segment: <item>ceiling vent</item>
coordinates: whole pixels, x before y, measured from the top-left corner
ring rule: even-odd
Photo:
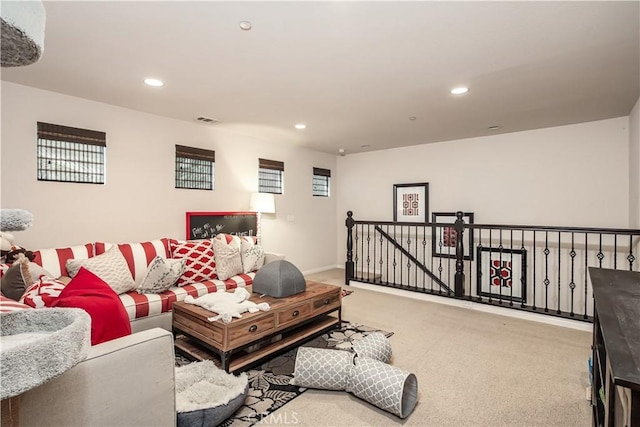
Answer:
[[[204,117],[200,116],[202,117],[197,117],[197,120],[202,122],[205,123],[212,124],[216,124],[220,122],[219,120],[211,119],[213,118]]]

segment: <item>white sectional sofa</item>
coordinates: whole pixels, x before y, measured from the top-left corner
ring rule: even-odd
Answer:
[[[188,295],[196,297],[209,293],[250,286],[255,275],[254,271],[236,275],[225,280],[213,278],[179,287],[175,286],[158,294],[141,294],[134,290],[118,295],[131,321],[132,334],[92,346],[87,358],[55,379],[13,398],[2,400],[2,426],[8,420],[17,421],[20,426],[170,426],[176,425],[173,336],[171,332],[171,307],[174,302],[182,300]],[[85,245],[37,250],[34,261],[55,276],[67,276],[66,263],[68,259],[89,259],[105,251],[109,244],[94,242]],[[125,257],[133,278],[143,275],[148,264],[155,256],[171,257],[172,239],[165,238],[147,242],[119,244],[119,248]],[[0,312],[24,309],[35,309],[7,299],[0,297]],[[267,254],[264,262],[284,258],[279,255]]]

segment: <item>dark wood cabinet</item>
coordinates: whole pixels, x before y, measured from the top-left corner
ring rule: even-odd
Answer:
[[[593,287],[594,301],[593,362],[592,391],[593,425],[611,427],[640,427],[640,272],[591,268],[589,272]]]

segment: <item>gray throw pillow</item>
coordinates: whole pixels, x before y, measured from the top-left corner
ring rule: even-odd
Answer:
[[[4,274],[0,283],[0,289],[3,295],[18,302],[24,294],[27,288],[36,281],[43,275],[51,277],[51,274],[38,265],[23,257],[11,266]]]

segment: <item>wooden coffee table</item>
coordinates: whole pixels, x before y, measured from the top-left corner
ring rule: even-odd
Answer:
[[[250,300],[257,303],[266,302],[270,305],[270,310],[265,312],[243,313],[240,319],[234,318],[228,325],[220,320],[211,322],[206,319],[214,316],[213,312],[192,304],[177,302],[173,304],[173,328],[176,335],[175,345],[178,351],[193,359],[202,360],[210,357],[211,351],[220,356],[221,368],[228,372],[235,372],[244,369],[276,353],[293,347],[339,325],[341,321],[341,287],[307,280],[306,291],[284,298],[274,298],[253,293]],[[331,314],[337,312],[337,317]]]

